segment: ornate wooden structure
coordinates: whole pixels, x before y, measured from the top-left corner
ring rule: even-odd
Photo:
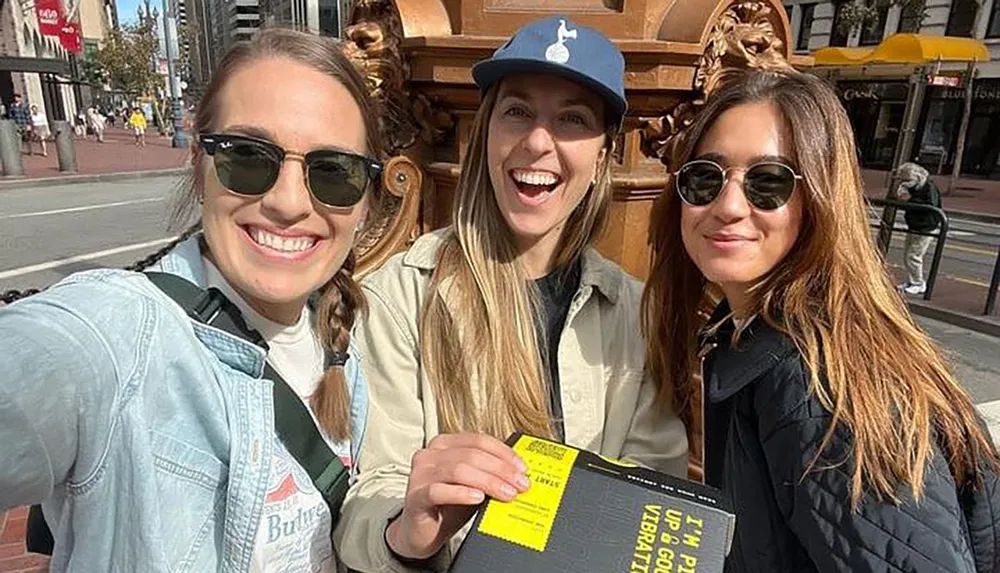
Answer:
[[[359,273],[376,267],[420,233],[449,224],[455,184],[479,99],[470,68],[497,48],[518,28],[529,21],[555,13],[567,14],[579,24],[595,27],[616,41],[626,60],[626,91],[630,106],[623,133],[616,147],[613,206],[607,232],[598,246],[603,253],[637,276],[644,279],[648,271],[647,224],[652,201],[668,185],[668,174],[660,160],[672,141],[689,123],[712,88],[714,73],[727,66],[766,66],[789,58],[793,64],[806,64],[790,55],[791,35],[787,18],[779,0],[395,0],[358,0],[347,34],[349,55],[370,79],[372,90],[382,107],[384,137],[394,157],[385,172],[386,184],[395,197],[384,217],[364,242]]]

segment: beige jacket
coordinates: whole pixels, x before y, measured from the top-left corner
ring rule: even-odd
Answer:
[[[440,432],[432,387],[421,371],[418,322],[439,250],[448,229],[420,237],[407,252],[395,256],[362,282],[370,308],[367,320],[358,325],[355,336],[370,392],[369,416],[359,458],[360,473],[349,492],[334,538],[342,559],[349,568],[363,572],[414,572],[392,558],[383,540],[386,523],[402,509],[412,455]],[[640,283],[590,248],[584,253],[580,287],[571,305],[558,350],[566,443],[614,458],[625,458],[679,476],[686,476],[688,446],[684,426],[674,413],[664,413],[654,406],[655,387],[644,371],[644,345],[639,326]],[[438,561],[445,567],[464,535],[457,535]]]

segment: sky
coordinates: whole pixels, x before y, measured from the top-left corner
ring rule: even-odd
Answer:
[[[134,23],[136,20],[136,12],[141,0],[116,0],[117,9],[119,22],[122,24],[129,23]],[[155,1],[151,3],[156,6],[158,6],[163,2]]]

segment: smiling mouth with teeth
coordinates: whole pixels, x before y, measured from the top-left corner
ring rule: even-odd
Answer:
[[[296,253],[308,250],[316,244],[317,240],[315,237],[284,237],[272,234],[258,228],[247,228],[247,233],[256,244],[283,253]]]
[[[551,172],[518,169],[510,170],[510,176],[520,193],[530,196],[534,196],[553,191],[561,183],[561,177]]]

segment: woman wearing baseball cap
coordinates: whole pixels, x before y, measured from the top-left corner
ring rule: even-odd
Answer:
[[[517,429],[680,475],[687,473],[687,443],[684,427],[675,414],[655,407],[655,389],[644,371],[644,346],[639,333],[641,285],[591,247],[604,224],[611,199],[612,148],[625,112],[623,56],[604,35],[558,16],[524,26],[490,58],[473,67],[473,76],[483,95],[458,183],[452,227],[420,237],[408,251],[393,258],[362,283],[370,305],[369,317],[356,331],[370,387],[370,421],[360,456],[360,474],[345,503],[337,543],[347,567],[362,571],[402,571],[445,568],[461,532],[484,497],[509,500],[529,486],[524,465],[503,441]]]

